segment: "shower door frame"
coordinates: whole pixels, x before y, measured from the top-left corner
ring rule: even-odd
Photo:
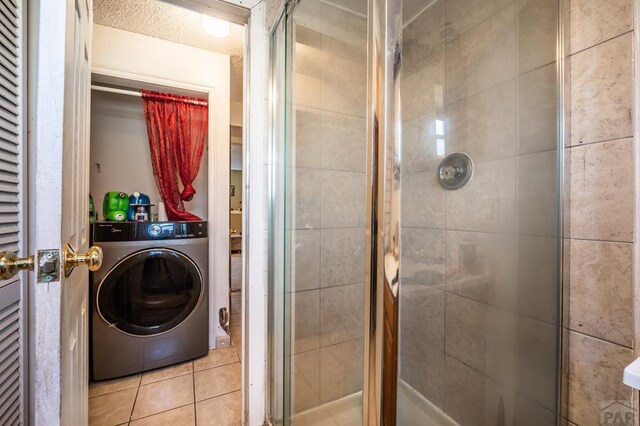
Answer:
[[[269,62],[268,89],[269,99],[268,130],[269,142],[267,154],[269,164],[267,189],[268,251],[267,289],[269,297],[267,317],[267,371],[268,379],[265,387],[267,399],[267,424],[278,425],[281,417],[283,426],[290,424],[291,412],[291,362],[290,358],[291,348],[291,299],[286,288],[287,278],[282,276],[284,285],[278,290],[276,276],[286,270],[285,261],[277,265],[276,248],[282,248],[282,252],[287,252],[286,236],[281,242],[277,235],[278,225],[282,221],[282,230],[286,229],[288,218],[286,212],[287,207],[285,200],[282,220],[276,217],[277,204],[279,200],[277,167],[278,151],[277,141],[279,136],[285,138],[284,146],[285,157],[290,133],[287,128],[288,118],[291,110],[289,102],[292,90],[292,81],[288,73],[290,69],[292,32],[289,20],[300,0],[285,0],[276,14],[273,25],[269,30]],[[284,59],[284,79],[279,81],[274,62],[274,47],[277,42],[274,37],[281,31],[284,38],[284,46],[279,46]],[[276,122],[280,118],[285,118],[282,134],[278,134]],[[274,297],[279,297],[282,292],[282,311],[278,311]],[[279,106],[276,101],[278,94],[282,95],[282,111],[278,110]],[[278,83],[282,83],[284,87],[283,93],[277,93]],[[281,332],[281,341],[277,341],[276,332]],[[277,329],[276,324],[280,324],[283,329]],[[277,378],[279,372],[283,376]],[[278,117],[281,112],[284,117]],[[276,395],[281,390],[282,395]]]
[[[364,350],[363,396],[362,401],[363,426],[396,425],[397,406],[400,268],[401,146],[401,108],[400,85],[402,70],[402,0],[368,0],[367,27],[367,162],[366,166],[367,212],[365,257]],[[568,32],[563,18],[568,10],[567,0],[557,0],[558,7],[556,48],[557,98],[557,243],[558,263],[557,267],[556,380],[555,410],[556,424],[566,417],[566,412],[567,351],[563,325],[564,214],[565,138],[567,122],[565,48]],[[285,0],[276,15],[275,22],[284,23],[290,33],[289,21],[301,0]],[[285,394],[284,424],[289,424],[289,400]],[[269,211],[271,215],[275,188],[269,187]],[[268,375],[274,374],[273,359],[269,357]],[[275,140],[271,131],[269,145],[272,156]],[[273,75],[269,75],[269,92],[273,93]],[[278,25],[274,25],[270,30],[270,48],[273,35]],[[274,119],[274,105],[270,103],[270,119]],[[267,392],[269,401],[274,402],[270,387]],[[269,242],[269,256],[274,247]],[[271,412],[268,419],[272,425],[273,416]]]
[[[402,72],[402,0],[369,0],[368,17],[367,190],[367,221],[365,299],[365,309],[363,409],[363,426],[396,425],[398,372],[400,253],[400,223],[401,129],[400,77]],[[557,0],[556,75],[557,101],[557,262],[556,362],[555,417],[556,424],[560,424],[567,408],[563,403],[566,399],[567,368],[565,331],[563,327],[564,212],[565,138],[568,112],[566,102],[565,46],[568,35],[564,18],[568,10],[567,0]]]
[[[396,425],[398,366],[400,258],[400,216],[401,128],[400,86],[402,67],[402,0],[368,0],[368,15],[367,145],[367,215],[364,325],[363,425]]]

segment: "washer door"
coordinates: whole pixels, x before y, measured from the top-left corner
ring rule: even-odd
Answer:
[[[100,284],[97,296],[97,308],[102,318],[114,327],[126,333],[141,336],[149,336],[165,332],[175,327],[185,320],[197,306],[203,291],[202,277],[197,267],[190,258],[175,250],[164,248],[154,248],[140,251],[125,257],[109,271]]]

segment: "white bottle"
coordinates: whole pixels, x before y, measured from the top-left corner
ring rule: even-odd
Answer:
[[[159,203],[158,201],[158,221],[162,222],[164,221],[168,221],[168,220],[165,208],[164,202],[160,201]]]

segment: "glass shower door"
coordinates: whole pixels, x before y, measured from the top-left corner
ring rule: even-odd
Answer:
[[[560,243],[558,122],[558,68],[556,63],[558,8],[557,0],[484,1],[468,0],[403,1],[402,52],[402,154],[400,330],[398,392],[398,425],[554,425],[556,421]],[[446,156],[466,154],[472,165],[453,160],[445,161]]]
[[[277,424],[358,425],[362,423],[363,344],[366,199],[366,81],[367,37],[366,0],[327,2],[316,0],[304,0],[296,5],[290,4],[272,34],[272,110],[271,207],[270,292],[272,360],[272,417]]]
[[[274,424],[334,425],[388,424],[409,425],[525,425],[556,425],[559,357],[562,149],[560,102],[558,0],[303,0],[290,3],[271,34],[271,120],[269,261],[270,409]]]

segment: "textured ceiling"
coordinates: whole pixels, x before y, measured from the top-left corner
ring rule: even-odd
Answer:
[[[230,24],[230,32],[227,37],[221,38],[212,37],[204,32],[201,28],[201,14],[156,0],[94,0],[94,23],[99,24],[204,49],[229,55],[231,56],[231,101],[242,102],[242,88],[243,74],[242,70],[243,40],[243,26]]]

